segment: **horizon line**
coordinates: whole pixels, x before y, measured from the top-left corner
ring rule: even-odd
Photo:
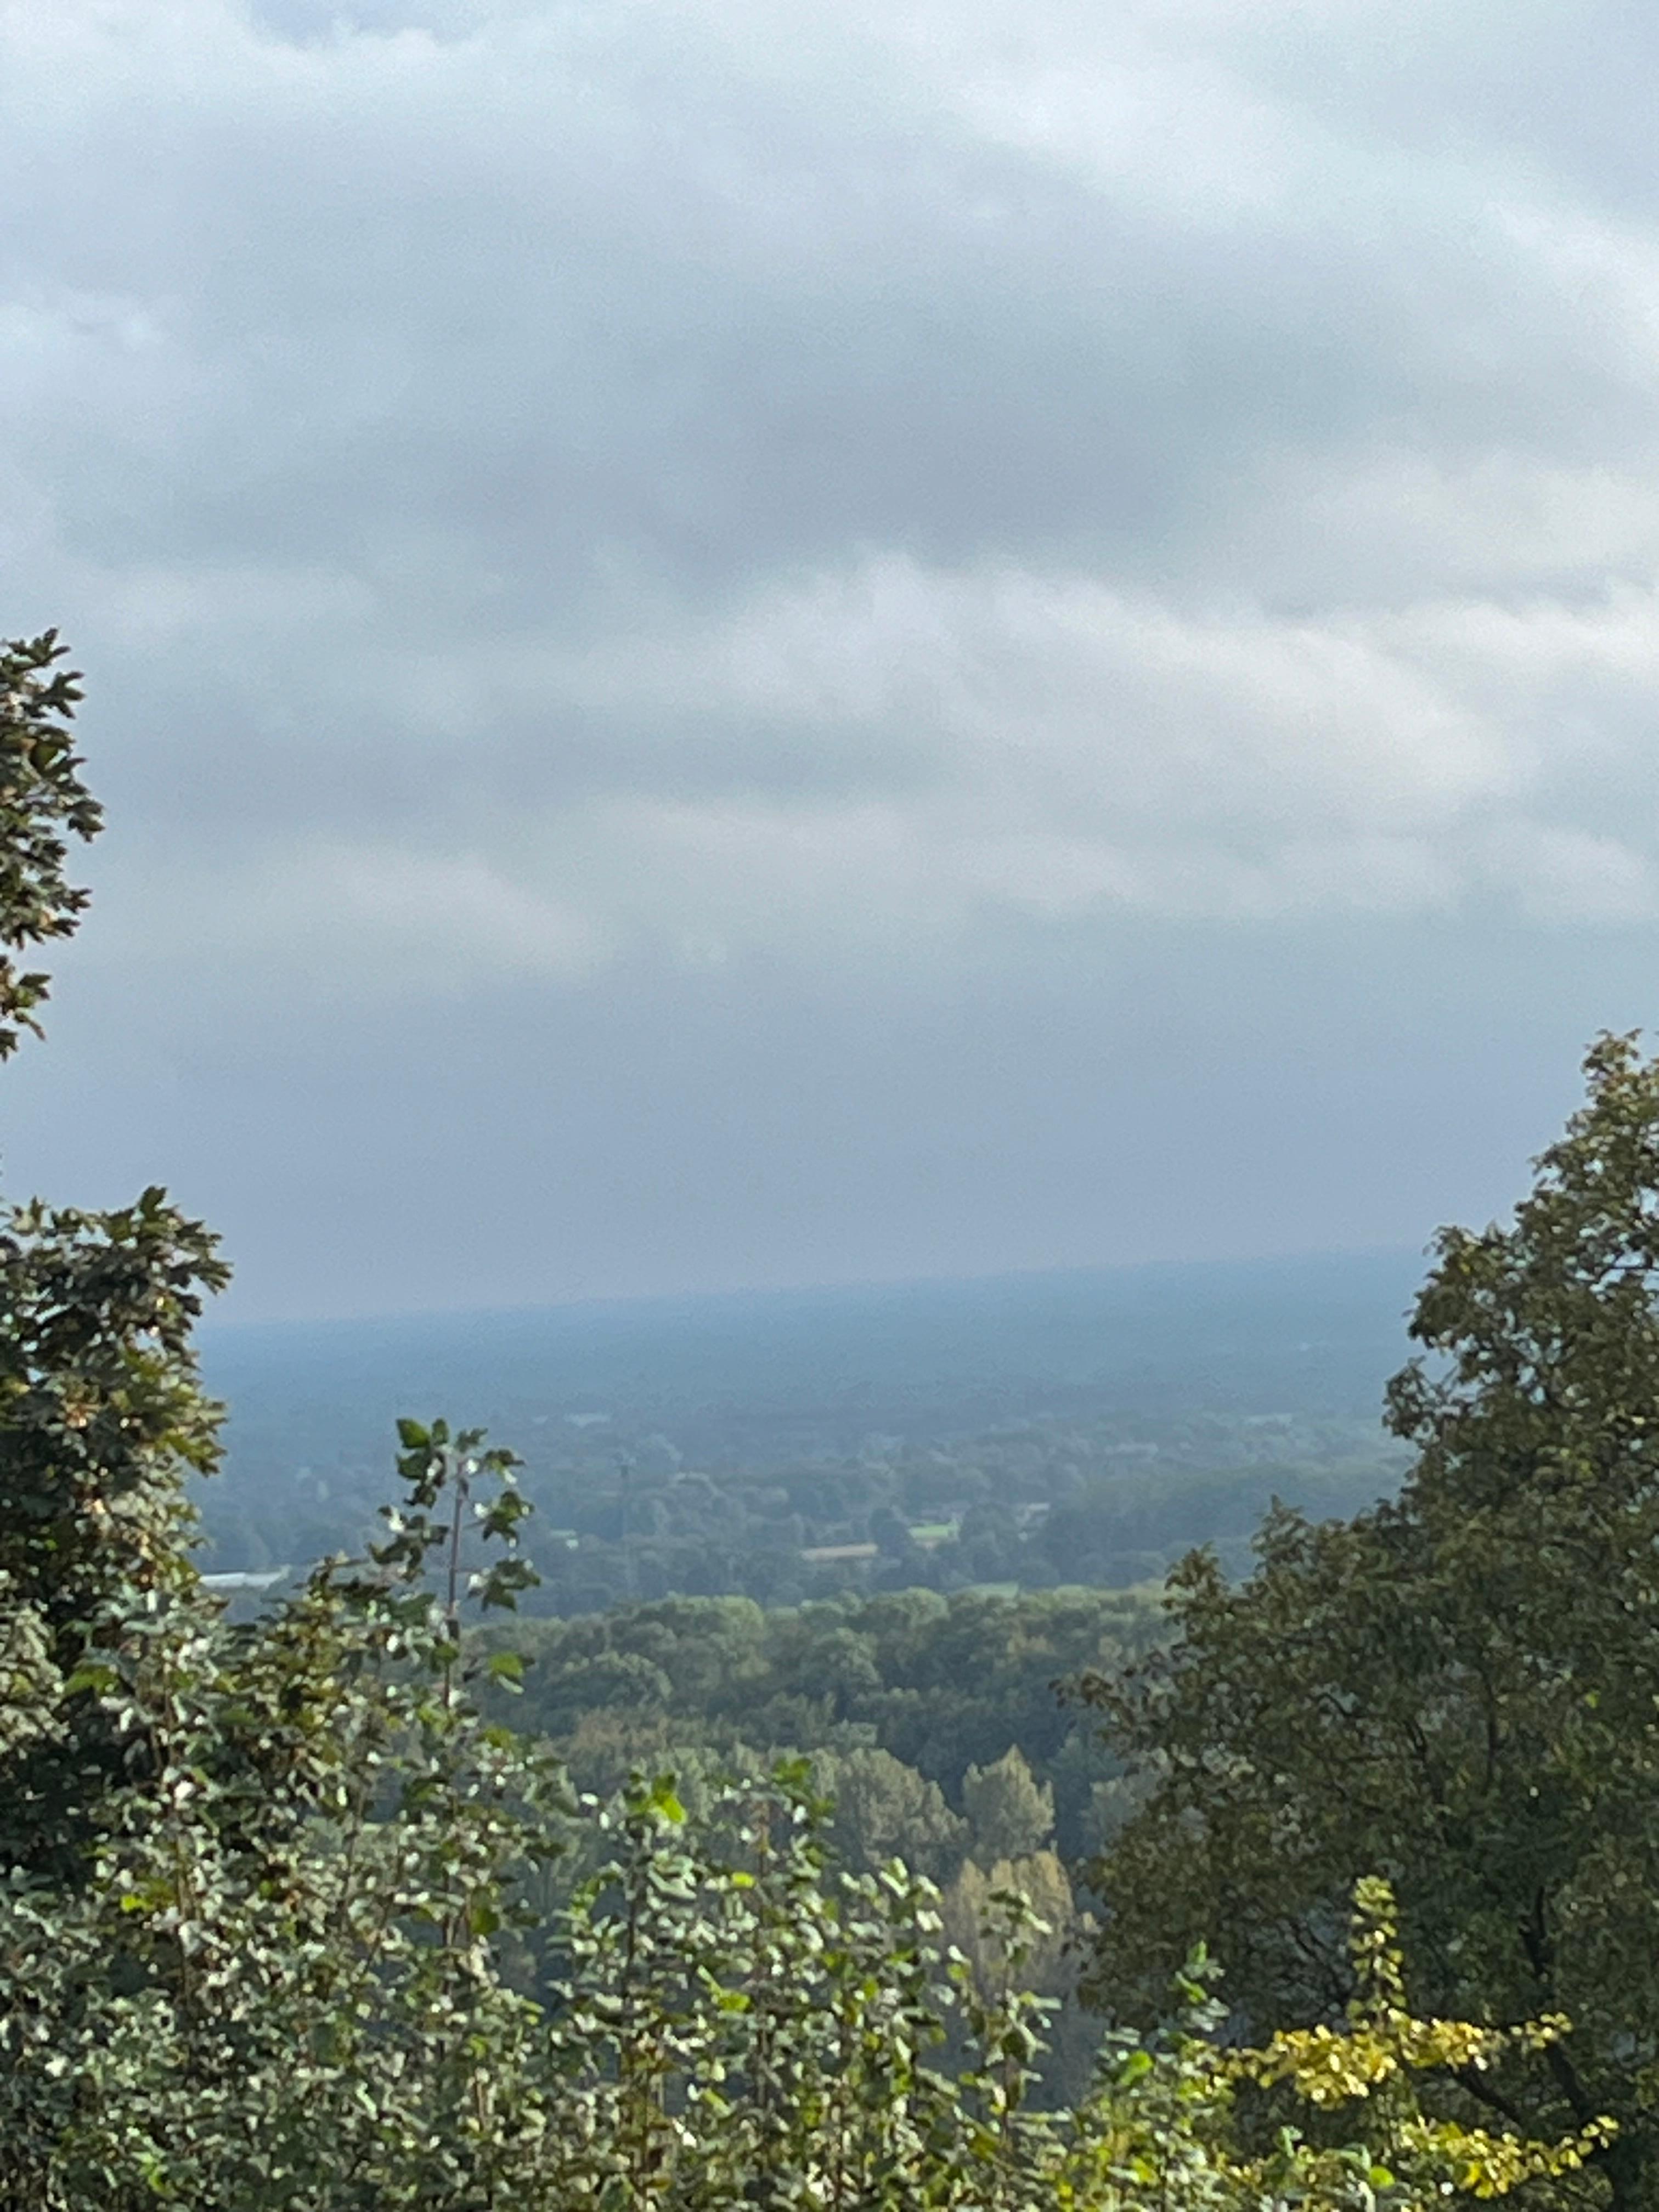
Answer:
[[[1005,1267],[963,1273],[856,1277],[765,1285],[737,1285],[650,1291],[571,1295],[495,1305],[428,1306],[221,1319],[209,1308],[197,1328],[198,1338],[298,1329],[396,1327],[429,1322],[493,1321],[725,1305],[911,1292],[960,1291],[1088,1279],[1167,1276],[1241,1269],[1412,1258],[1426,1266],[1431,1248],[1400,1243],[1347,1247],[1304,1247],[1258,1253]]]

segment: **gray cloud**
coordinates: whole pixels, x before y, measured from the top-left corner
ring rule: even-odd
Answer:
[[[497,1206],[544,1174],[525,1028],[574,1040],[604,1003],[614,1173],[629,1188],[621,1092],[666,1082],[679,1024],[726,1068],[707,1110],[757,1127],[709,1186],[749,1225],[722,1242],[682,1194],[714,1280],[898,1265],[873,1229],[780,1226],[734,1163],[798,1179],[812,1146],[840,1148],[835,1189],[855,1194],[860,1144],[790,1115],[772,1082],[777,990],[823,1033],[895,1179],[961,1073],[878,1040],[973,1000],[988,1042],[975,1115],[1035,1112],[986,1071],[1025,1048],[1024,999],[1063,1007],[1080,1065],[1152,1031],[1112,996],[1127,933],[1259,994],[1304,940],[1440,946],[1492,988],[1505,959],[1583,981],[1538,949],[1564,931],[1602,948],[1607,993],[1538,1012],[1571,1031],[1637,1008],[1659,900],[1652,722],[1659,637],[1659,245],[1645,147],[1659,32],[1623,7],[1405,8],[1332,0],[1285,15],[1212,0],[1117,8],[946,0],[811,11],[776,0],[598,6],[70,0],[0,9],[0,538],[15,628],[62,620],[96,682],[87,733],[118,824],[96,862],[99,909],[69,972],[155,1100],[236,1087],[276,1038],[320,1037],[337,1067],[381,1021],[462,1023],[504,1083]],[[1157,1248],[1108,1198],[1027,1234],[972,1220],[982,1133],[911,1224],[916,1269]],[[381,1132],[390,1185],[429,1168],[434,1149],[362,1068],[344,1085],[295,1077],[295,1160],[319,1168],[343,1127]],[[1310,1197],[1279,1242],[1419,1225]],[[634,1191],[641,1255],[603,1288],[696,1275],[648,1252],[677,1232]],[[52,1164],[57,1138],[33,1076],[19,1093],[24,1158]],[[229,1166],[222,1193],[258,1257],[282,1240]],[[1395,1052],[1451,1047],[1450,1013],[1427,1005]],[[369,1265],[351,1300],[385,1303],[410,1276]],[[275,1171],[270,1131],[235,1139],[252,1179]],[[165,1048],[139,1036],[166,970]],[[1079,1091],[1056,1158],[1088,1144]],[[569,1142],[598,1140],[562,1091]],[[112,1161],[90,1104],[79,1142]]]

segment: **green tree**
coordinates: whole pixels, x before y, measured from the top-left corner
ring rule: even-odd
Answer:
[[[1017,1893],[1035,1917],[1032,1923],[1022,1929],[1018,1985],[1052,1998],[1064,1995],[1069,1984],[1067,1948],[1074,1934],[1073,1891],[1062,1864],[1052,1851],[1043,1850],[1017,1859],[1000,1858],[984,1865],[969,1859],[945,1893],[943,1915],[951,1942],[967,1960],[976,1986],[988,1991],[1004,1986],[1016,1974],[1006,1951],[1005,1931],[998,1927],[994,1905],[1000,1896]]]
[[[964,1809],[973,1831],[975,1857],[984,1865],[998,1859],[1021,1859],[1042,1850],[1054,1832],[1054,1806],[1053,1788],[1036,1782],[1018,1745],[1014,1745],[988,1766],[969,1765],[962,1784]]]
[[[1278,1509],[1260,1532],[1256,1571],[1236,1588],[1200,1553],[1172,1578],[1173,1648],[1087,1688],[1148,1792],[1096,1870],[1107,1911],[1093,1981],[1102,1999],[1133,2015],[1154,2007],[1162,1978],[1200,1929],[1218,1939],[1237,2014],[1253,2033],[1328,2018],[1342,2002],[1341,1903],[1357,1876],[1376,1871],[1395,1882],[1420,1996],[1432,2007],[1490,2021],[1565,2012],[1576,2021],[1572,2046],[1522,2045],[1458,2078],[1464,2106],[1542,2131],[1612,2112],[1620,2130],[1596,2160],[1619,2208],[1650,2205],[1659,2187],[1659,1069],[1631,1037],[1602,1037],[1587,1059],[1588,1095],[1508,1226],[1444,1231],[1411,1327],[1424,1352],[1389,1386],[1387,1419],[1417,1455],[1400,1498],[1345,1523],[1315,1524]]]
[[[23,1031],[41,1035],[36,1012],[49,994],[48,975],[19,969],[15,955],[72,934],[88,902],[88,892],[67,881],[68,836],[89,842],[102,827],[101,811],[82,783],[68,725],[82,696],[79,675],[58,665],[66,655],[55,632],[0,644],[0,1060],[15,1052]]]
[[[154,1189],[110,1213],[13,1204],[0,1227],[0,2203],[9,2212],[137,2203],[449,2203],[456,2172],[471,2191],[502,2146],[482,2123],[526,2015],[477,1946],[502,1916],[507,1869],[543,1848],[515,1810],[544,1795],[538,1762],[480,1721],[462,1681],[459,1625],[465,1596],[508,1601],[524,1577],[511,1549],[520,1507],[507,1460],[439,1429],[405,1435],[406,1496],[374,1557],[353,1573],[327,1564],[293,1602],[247,1629],[230,1628],[196,1574],[185,1479],[216,1464],[218,1408],[201,1394],[190,1335],[204,1297],[227,1279],[214,1239]],[[100,827],[67,727],[80,690],[53,634],[0,649],[0,1059],[38,1026],[48,981],[15,957],[73,932],[87,899],[65,877],[70,841]],[[468,1525],[509,1547],[495,1568],[463,1562]]]
[[[839,1858],[849,1867],[874,1872],[895,1857],[936,1881],[945,1881],[960,1864],[969,1840],[966,1825],[951,1809],[937,1784],[928,1781],[884,1749],[872,1747],[821,1755],[815,1762],[823,1791],[835,1803],[831,1835]]]
[[[218,1408],[202,1395],[190,1338],[204,1297],[228,1279],[213,1237],[150,1188],[128,1208],[101,1213],[21,1202],[0,1214],[0,1603],[13,1649],[35,1651],[40,1680],[68,1686],[52,1721],[15,1747],[0,1803],[0,1863],[64,1875],[77,1866],[101,1792],[134,1757],[84,1686],[83,1668],[117,1617],[176,1596],[192,1584],[183,1479],[216,1463]],[[54,633],[0,647],[0,1060],[39,1025],[49,979],[18,966],[15,955],[72,934],[88,900],[65,877],[70,838],[92,839],[101,813],[82,783],[68,726],[81,692]]]

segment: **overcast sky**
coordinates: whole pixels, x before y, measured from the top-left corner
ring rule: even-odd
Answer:
[[[223,1230],[239,1274],[228,1315],[314,1315],[1406,1243],[1504,1206],[1576,1094],[1578,1050],[1597,1029],[1659,1020],[1659,13],[1630,0],[0,0],[0,633],[61,625],[89,678],[82,736],[112,827],[83,863],[95,908],[61,972],[51,1042],[4,1075],[7,1180],[102,1203],[159,1178]]]

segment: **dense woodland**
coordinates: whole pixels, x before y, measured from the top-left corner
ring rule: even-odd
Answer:
[[[632,1765],[659,1762],[667,1747],[695,1746],[723,1757],[739,1748],[843,1756],[879,1753],[962,1808],[964,1777],[1017,1747],[1053,1802],[1051,1823],[1068,1858],[1081,1857],[1100,1838],[1119,1764],[1103,1747],[1093,1713],[1055,1697],[1054,1684],[1120,1667],[1164,1634],[1163,1613],[1154,1593],[1074,1589],[1017,1597],[915,1590],[767,1612],[746,1600],[679,1601],[492,1631],[489,1640],[522,1653],[526,1663],[514,1718],[554,1744],[584,1787],[613,1787]]]
[[[1061,1700],[1056,1686],[1121,1668],[1160,1639],[1164,1620],[1155,1593],[1076,1589],[1017,1596],[913,1590],[768,1611],[744,1599],[683,1600],[488,1631],[479,1648],[523,1660],[510,1700],[498,1684],[484,1709],[534,1735],[579,1790],[603,1801],[639,1772],[672,1772],[681,1797],[700,1810],[733,1774],[757,1779],[797,1762],[825,1807],[823,1840],[840,1865],[872,1876],[896,1858],[939,1887],[944,1929],[964,1955],[981,1958],[981,1928],[995,1891],[1018,1887],[1047,1924],[1024,1963],[1024,1985],[1055,2005],[1033,2089],[1045,2102],[1086,2092],[1099,2033],[1078,2001],[1079,1969],[1095,1924],[1079,1869],[1104,1846],[1132,1808],[1135,1791],[1081,1698]]]
[[[1411,2211],[1461,2195],[1633,2211],[1659,2203],[1659,1072],[1632,1039],[1602,1038],[1587,1061],[1587,1098],[1507,1227],[1442,1235],[1386,1417],[1405,1465],[1396,1495],[1326,1521],[1273,1508],[1242,1577],[1200,1548],[1151,1590],[931,1589],[892,1530],[895,1583],[771,1607],[718,1593],[536,1620],[520,1462],[479,1433],[406,1418],[375,1532],[238,1615],[201,1574],[194,1486],[219,1463],[222,1412],[201,1388],[195,1332],[227,1272],[213,1237],[153,1188],[114,1212],[12,1205],[0,1249],[0,2212],[565,2212],[565,2208],[1067,2208],[1099,2212]],[[38,1029],[49,979],[23,963],[79,921],[68,854],[100,826],[70,737],[79,692],[52,635],[0,650],[0,1060]],[[1182,1532],[1081,1471],[1042,1520],[1074,1532],[1054,1568],[1155,1550]],[[930,1510],[1007,1504],[953,1464],[948,1502],[906,1490],[927,1465],[895,1453],[880,1506],[849,1486],[840,1518]]]
[[[1410,1456],[1381,1426],[1380,1383],[1407,1352],[1403,1322],[1422,1264],[1406,1253],[1199,1267],[1144,1268],[828,1291],[208,1331],[203,1350],[209,1387],[229,1402],[223,1465],[197,1494],[211,1571],[265,1573],[360,1546],[374,1534],[393,1420],[410,1409],[460,1404],[520,1453],[520,1483],[537,1509],[535,1611],[570,1613],[670,1596],[746,1595],[770,1607],[901,1588],[1127,1586],[1158,1577],[1194,1543],[1213,1540],[1231,1571],[1249,1567],[1250,1533],[1274,1495],[1318,1517],[1350,1513],[1395,1490]]]
[[[538,1510],[536,1612],[570,1614],[672,1596],[747,1596],[765,1606],[791,1606],[849,1593],[924,1588],[947,1593],[989,1586],[1037,1590],[1073,1583],[1119,1589],[1158,1579],[1193,1545],[1209,1542],[1234,1572],[1249,1567],[1251,1532],[1276,1498],[1320,1518],[1355,1511],[1395,1488],[1407,1462],[1375,1421],[1293,1411],[1260,1415],[1219,1409],[1180,1417],[1151,1411],[1040,1414],[966,1434],[931,1421],[912,1437],[872,1433],[852,1449],[781,1454],[772,1438],[703,1437],[697,1459],[660,1429],[580,1419],[528,1427],[522,1484]],[[285,1435],[202,1500],[211,1570],[266,1573],[359,1545],[373,1534],[384,1480],[371,1449],[319,1472]]]

